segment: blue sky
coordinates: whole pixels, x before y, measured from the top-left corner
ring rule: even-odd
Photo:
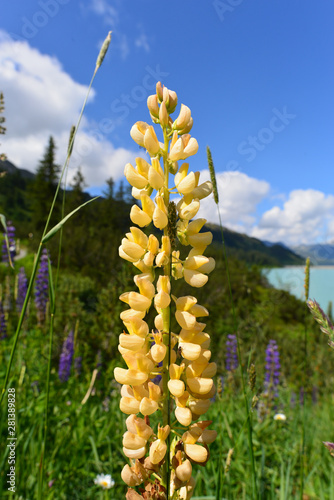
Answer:
[[[292,244],[334,241],[334,191],[332,179],[334,152],[333,100],[334,74],[332,61],[334,4],[324,1],[273,0],[269,2],[238,0],[165,2],[118,0],[17,0],[3,6],[0,24],[0,90],[4,91],[6,102],[7,134],[3,139],[1,148],[16,165],[33,170],[42,154],[49,135],[54,135],[59,148],[59,162],[63,157],[69,128],[75,121],[94,67],[99,48],[108,31],[113,30],[112,44],[94,84],[94,95],[87,108],[81,135],[82,145],[71,172],[81,165],[90,192],[98,192],[107,177],[121,178],[124,165],[139,153],[130,136],[129,131],[135,120],[149,121],[146,100],[154,91],[154,83],[158,79],[178,94],[179,100],[191,108],[194,121],[192,133],[200,145],[198,154],[191,159],[190,166],[206,175],[206,145],[210,145],[217,171],[222,200],[220,208],[225,226],[260,238]],[[209,220],[217,221],[212,201],[204,203],[203,213]]]

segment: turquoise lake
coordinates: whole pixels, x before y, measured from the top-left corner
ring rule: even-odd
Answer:
[[[334,266],[312,266],[310,269],[310,289],[309,298],[317,300],[321,307],[327,312],[328,304],[331,300],[334,307]],[[276,288],[286,290],[298,298],[305,300],[304,289],[304,266],[287,266],[289,267],[280,268],[266,269],[264,273],[270,284]]]

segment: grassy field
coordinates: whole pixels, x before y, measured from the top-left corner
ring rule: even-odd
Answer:
[[[72,368],[68,382],[61,382],[58,376],[59,348],[55,345],[51,375],[49,421],[45,460],[46,479],[42,498],[51,499],[124,499],[126,488],[119,475],[124,463],[122,452],[122,435],[125,429],[124,417],[119,410],[119,385],[113,381],[113,369],[118,360],[104,358],[90,395],[84,404],[81,404],[90,386],[93,370],[98,363],[97,359],[84,363],[80,375]],[[32,328],[28,317],[16,353],[9,386],[16,389],[16,498],[28,500],[37,498],[39,467],[41,456],[45,407],[47,354],[48,349],[47,327]],[[283,499],[300,498],[300,482],[303,408],[300,402],[300,395],[293,393],[286,382],[281,383],[277,400],[267,408],[263,420],[259,418],[258,404],[250,413],[253,424],[253,439],[259,499]],[[223,496],[227,499],[249,499],[252,486],[252,477],[247,438],[247,430],[239,369],[227,376],[222,365],[219,372],[223,377],[223,386],[206,417],[213,420],[212,428],[218,429],[218,438],[210,447],[210,459],[205,467],[197,467],[195,477],[197,485],[196,497],[204,496],[216,498],[218,475],[222,470]],[[322,443],[332,436],[334,404],[330,391],[325,390],[312,398],[306,394],[305,409],[306,438],[304,460],[304,499],[334,499],[333,460]],[[0,498],[10,498],[6,482],[9,448],[3,447],[0,458],[1,481]],[[3,379],[10,354],[12,339],[10,335],[1,341],[1,379]],[[111,474],[116,484],[109,490],[103,490],[93,482],[98,473]],[[4,444],[8,436],[7,413],[1,410],[1,439]],[[249,407],[255,392],[261,397],[262,382],[260,378],[253,392],[247,388]],[[278,411],[286,414],[286,421],[275,421],[273,417]],[[229,469],[226,471],[226,459],[230,449],[234,450]],[[281,351],[281,365],[285,364],[285,354]],[[31,303],[31,323],[35,322]],[[77,338],[76,352],[82,348]],[[10,316],[14,324],[14,313]]]

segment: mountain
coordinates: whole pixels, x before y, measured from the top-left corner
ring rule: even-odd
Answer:
[[[9,174],[20,174],[22,178],[29,180],[33,180],[35,178],[35,174],[27,170],[16,167],[14,164],[7,160],[0,160],[0,172],[6,172]]]
[[[273,242],[266,240],[261,240],[266,246],[271,247],[275,245],[279,245],[283,247],[284,248],[291,250],[289,247],[282,242]]]
[[[224,227],[224,239],[227,249],[227,254],[233,256],[250,263],[254,263],[265,266],[278,266],[276,267],[287,265],[303,265],[305,261],[300,255],[280,243],[269,246],[257,238],[250,237],[244,234],[238,233]],[[219,226],[214,224],[207,224],[206,226],[213,234],[213,239],[216,243],[221,242],[221,231]]]
[[[301,245],[294,247],[294,251],[305,258],[310,257],[310,260],[313,265],[334,265],[334,244],[316,244],[312,245]]]

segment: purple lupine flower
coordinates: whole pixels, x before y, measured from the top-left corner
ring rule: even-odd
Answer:
[[[11,221],[7,221],[7,233],[9,246],[9,250],[11,258],[12,262],[13,261],[16,254],[15,230],[15,228]],[[10,262],[9,261],[8,256],[8,251],[6,243],[5,238],[3,239],[2,254],[2,261],[6,263]]]
[[[277,344],[275,340],[270,340],[266,350],[266,363],[265,384],[266,388],[276,389],[279,384],[280,368],[280,361],[278,348]]]
[[[24,267],[21,267],[18,276],[18,285],[17,294],[16,307],[18,312],[21,312],[24,302],[26,296],[28,283],[27,280]]]
[[[40,264],[36,280],[35,291],[35,302],[37,310],[39,322],[42,323],[45,317],[46,310],[46,306],[48,299],[49,274],[48,269],[48,253],[46,249],[43,249],[40,261]]]
[[[7,325],[5,315],[2,304],[0,301],[0,340],[5,339],[7,336]]]
[[[80,376],[82,369],[82,356],[77,356],[74,360],[74,369],[77,376]]]
[[[237,345],[237,340],[236,335],[229,334],[227,337],[226,346],[226,360],[225,362],[227,371],[232,371],[237,369],[238,367]]]
[[[74,350],[74,334],[72,329],[69,334],[63,343],[61,355],[60,355],[58,375],[61,382],[65,382],[69,380]]]

